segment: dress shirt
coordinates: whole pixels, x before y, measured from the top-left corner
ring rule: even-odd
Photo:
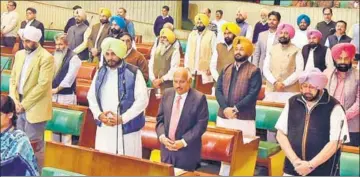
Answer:
[[[5,38],[6,37],[16,37],[17,35],[16,29],[19,19],[19,14],[14,10],[10,12],[4,12],[1,16],[1,30],[3,33]]]
[[[274,42],[276,34],[276,32],[273,32],[273,33],[269,30],[266,47],[266,55],[270,52]]]
[[[25,55],[25,59],[21,72],[19,82],[19,86],[17,87],[18,91],[19,94],[23,94],[23,89],[25,82],[27,72],[29,68],[30,63],[31,63],[33,59],[34,61],[34,57],[38,50],[39,50],[39,46],[38,48],[29,54],[26,53]]]

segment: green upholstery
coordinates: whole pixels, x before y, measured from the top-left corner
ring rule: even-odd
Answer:
[[[51,120],[47,122],[46,129],[57,133],[68,134],[72,135],[79,136],[83,118],[83,112],[74,110],[53,107],[53,115]]]
[[[265,141],[260,141],[259,145],[258,154],[258,158],[265,159],[274,154],[278,152],[279,150],[280,152],[280,146],[279,144]]]
[[[261,129],[263,129],[271,131],[276,131],[275,126],[276,123],[283,109],[284,108],[279,108],[273,107],[256,105],[256,128]]]
[[[360,170],[359,166],[360,166],[359,160],[360,162],[359,155],[359,154],[344,152],[341,153],[340,162],[340,176],[359,176],[360,174],[359,170]]]
[[[151,79],[149,79],[146,84],[148,88],[152,88],[152,82],[149,80]]]
[[[46,29],[44,33],[46,34],[44,34],[45,36],[45,41],[54,41],[54,37],[58,34],[64,32],[62,31],[54,30],[50,30]]]
[[[212,122],[216,122],[218,109],[219,109],[219,105],[217,101],[218,100],[208,99],[207,99],[209,114],[209,121]]]
[[[180,40],[180,44],[183,52],[185,53],[186,51],[187,41],[183,40]]]
[[[274,5],[274,1],[264,0],[260,0],[260,4],[267,5]]]
[[[10,73],[6,73],[2,72],[1,75],[1,92],[9,92],[9,87],[10,77]]]
[[[11,70],[11,64],[12,62],[11,57],[9,57],[1,56],[1,59],[0,64],[1,70]]]
[[[42,171],[41,176],[86,176],[78,173],[76,173],[60,169],[49,167],[45,167],[41,169],[43,170]]]

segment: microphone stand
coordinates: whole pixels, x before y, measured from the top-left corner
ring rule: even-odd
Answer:
[[[118,124],[119,114],[121,115],[121,111],[120,109],[121,105],[121,101],[125,94],[126,93],[122,93],[121,95],[117,109],[117,113],[116,126],[116,154],[118,154],[118,136],[119,128]],[[123,155],[125,155],[125,149],[124,145],[125,147],[124,140],[124,127],[123,123],[121,123],[122,129],[122,143]]]
[[[342,119],[340,127],[340,132],[337,140],[338,140],[336,147],[336,151],[338,150],[340,142],[339,143],[341,135],[344,123],[344,119],[343,121]],[[337,159],[337,154],[338,156],[337,152],[334,156],[332,166],[330,173],[330,176],[333,176],[334,175],[333,171],[334,173],[333,169],[334,171],[335,162]],[[345,136],[344,138],[346,138]]]
[[[2,73],[2,72],[5,68],[9,61],[10,60],[12,59],[10,59],[6,61],[5,64],[1,70],[0,73]]]
[[[343,145],[343,143],[340,147],[339,158],[338,157],[337,161],[334,173],[333,172],[333,176],[336,176],[337,174],[337,172],[339,168],[339,164],[341,156]],[[347,139],[347,135],[345,135],[343,139],[343,141],[344,143]]]

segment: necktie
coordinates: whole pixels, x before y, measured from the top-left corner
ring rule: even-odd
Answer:
[[[175,141],[175,135],[178,124],[180,117],[180,104],[181,96],[178,96],[176,101],[172,108],[172,112],[171,117],[169,131],[169,138],[174,141]]]

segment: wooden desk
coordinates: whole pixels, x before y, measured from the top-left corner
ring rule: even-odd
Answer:
[[[136,158],[127,156],[111,154],[97,151],[98,150],[76,146],[71,146],[53,142],[46,142],[45,148],[45,152],[44,167],[51,167],[64,170],[73,172],[78,173],[89,176],[174,176],[174,169],[172,165],[161,163],[152,162],[148,160]]]
[[[207,173],[195,171],[193,172],[186,172],[183,174],[179,176],[220,176],[218,175]]]

